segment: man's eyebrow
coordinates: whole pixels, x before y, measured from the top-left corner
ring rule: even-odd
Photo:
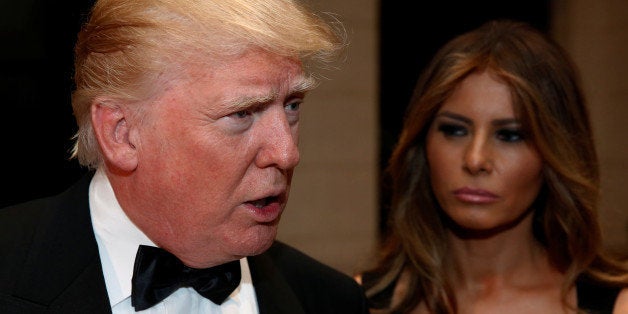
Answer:
[[[243,110],[258,106],[263,104],[267,104],[277,98],[278,91],[271,91],[273,92],[263,95],[255,95],[236,97],[227,99],[223,102],[225,107],[229,107],[233,111]],[[296,83],[293,83],[289,90],[288,95],[301,94],[305,93],[315,88],[319,84],[312,76],[302,76],[296,79]]]
[[[245,96],[229,99],[225,103],[226,107],[230,107],[230,110],[236,111],[248,109],[257,106],[271,102],[272,100],[276,98],[276,93],[269,93],[271,94],[252,96]]]
[[[311,76],[300,76],[297,80],[296,84],[293,85],[290,89],[290,94],[303,93],[307,92],[317,87],[318,83],[316,79],[315,79]]]

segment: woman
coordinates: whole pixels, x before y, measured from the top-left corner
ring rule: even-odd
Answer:
[[[599,173],[590,122],[574,67],[561,48],[539,32],[522,23],[510,21],[493,21],[446,44],[437,54],[418,83],[406,117],[404,128],[391,158],[388,170],[393,185],[390,232],[378,256],[377,265],[357,278],[365,287],[374,312],[397,313],[568,313],[600,311],[596,313],[628,313],[628,278],[626,266],[604,255],[596,213],[599,191]]]

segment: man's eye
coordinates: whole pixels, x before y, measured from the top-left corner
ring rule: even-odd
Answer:
[[[524,140],[524,135],[522,131],[518,130],[510,130],[504,129],[506,130],[499,130],[496,135],[497,138],[502,141],[509,142],[518,142]]]
[[[242,111],[235,112],[231,114],[233,117],[238,118],[245,118],[251,115],[251,112],[246,110],[242,110]]]
[[[288,104],[284,107],[288,110],[293,111],[298,111],[300,108],[301,103],[299,102],[293,102]]]
[[[302,102],[303,101],[298,101],[296,100],[284,105],[284,109],[286,114],[286,116],[290,125],[294,125],[299,121],[300,115],[300,106]]]
[[[455,137],[464,136],[468,134],[468,133],[467,129],[463,126],[452,124],[440,124],[437,129],[447,137]]]

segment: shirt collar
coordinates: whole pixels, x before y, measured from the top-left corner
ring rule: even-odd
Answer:
[[[108,178],[102,169],[98,169],[91,182],[89,192],[89,199],[92,221],[100,252],[106,284],[112,306],[131,296],[131,280],[133,272],[135,256],[140,245],[156,246],[128,217],[122,209],[117,200]]]

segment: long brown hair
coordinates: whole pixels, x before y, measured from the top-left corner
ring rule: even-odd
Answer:
[[[425,152],[425,137],[436,112],[463,79],[472,73],[488,71],[495,75],[510,88],[513,103],[520,117],[524,130],[544,161],[544,185],[535,203],[533,230],[536,238],[547,250],[551,264],[567,276],[563,288],[563,302],[569,289],[580,275],[585,273],[595,280],[616,285],[626,285],[626,277],[615,276],[626,272],[623,266],[604,256],[597,214],[599,187],[598,163],[589,116],[574,65],[562,48],[546,36],[526,24],[512,21],[492,21],[477,29],[453,39],[440,49],[418,81],[404,121],[404,127],[390,159],[387,171],[392,187],[389,233],[382,246],[376,267],[368,272],[375,280],[366,285],[367,296],[372,297],[394,284],[402,272],[408,274],[409,285],[401,300],[389,311],[395,313],[408,312],[422,302],[431,313],[456,313],[456,303],[447,274],[443,267],[448,259],[447,241],[438,203],[433,196]]]

